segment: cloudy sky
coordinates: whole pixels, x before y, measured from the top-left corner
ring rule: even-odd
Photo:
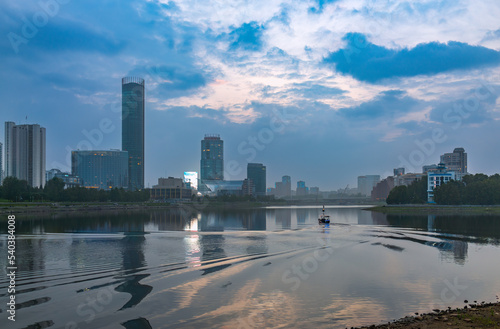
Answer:
[[[356,186],[358,175],[371,174],[390,175],[393,168],[405,166],[407,171],[420,172],[422,164],[439,163],[439,155],[464,146],[469,158],[469,172],[499,173],[500,83],[500,4],[497,0],[461,1],[437,1],[311,0],[307,1],[265,0],[170,1],[66,0],[16,1],[0,0],[0,70],[2,77],[0,92],[2,121],[37,123],[47,128],[47,168],[70,169],[70,150],[79,148],[121,149],[121,77],[140,76],[146,80],[146,182],[151,186],[162,176],[181,176],[184,171],[199,171],[200,141],[205,134],[220,134],[225,143],[226,179],[241,179],[246,177],[246,162],[263,162],[267,167],[269,187],[284,174],[292,175],[292,185],[299,179],[325,190]]]

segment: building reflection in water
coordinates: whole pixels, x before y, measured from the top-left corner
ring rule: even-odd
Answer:
[[[114,291],[129,293],[131,297],[121,308],[121,310],[133,307],[139,304],[152,290],[152,286],[140,284],[140,281],[149,276],[147,273],[140,274],[138,273],[143,272],[146,265],[144,254],[144,246],[145,238],[144,234],[127,234],[124,238],[120,240],[121,253],[122,257],[123,273],[114,278],[125,281],[116,287]]]
[[[468,243],[464,241],[456,240],[454,237],[453,239],[451,234],[443,233],[444,236],[449,235],[451,240],[445,239],[439,242],[429,242],[425,244],[435,247],[439,250],[441,255],[441,259],[447,261],[452,261],[458,264],[463,265],[467,257],[468,249]],[[435,232],[439,230],[436,229],[436,215],[427,215],[427,230],[431,232]]]

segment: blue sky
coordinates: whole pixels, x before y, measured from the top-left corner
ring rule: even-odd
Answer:
[[[310,1],[190,1],[74,1],[68,0],[14,1],[0,0],[0,42],[2,85],[0,89],[2,121],[38,123],[47,128],[47,168],[69,169],[69,151],[76,148],[121,149],[121,77],[133,75],[146,79],[146,182],[152,187],[161,176],[181,176],[184,171],[199,171],[200,141],[205,134],[219,133],[225,142],[226,179],[245,178],[247,161],[262,162],[267,166],[269,187],[284,174],[292,176],[292,183],[301,180],[325,190],[356,186],[357,176],[367,174],[391,175],[393,168],[403,165],[410,171],[420,171],[422,164],[438,163],[439,155],[462,146],[468,152],[470,172],[499,173],[500,80],[500,4],[497,0],[467,1]],[[101,129],[111,123],[111,129]],[[0,130],[3,142],[3,123]]]

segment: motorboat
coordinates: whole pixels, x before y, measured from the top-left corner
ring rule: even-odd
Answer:
[[[325,215],[325,208],[323,205],[322,213],[318,219],[318,221],[320,224],[325,223],[330,223],[330,217],[329,215]]]

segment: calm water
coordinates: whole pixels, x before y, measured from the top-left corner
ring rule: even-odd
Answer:
[[[340,328],[383,322],[411,314],[449,306],[464,306],[464,300],[493,301],[500,292],[500,217],[420,216],[387,216],[353,207],[326,207],[333,223],[327,226],[317,224],[320,207],[288,207],[251,210],[200,212],[192,209],[134,212],[124,214],[60,215],[49,218],[33,217],[17,219],[17,314],[15,323],[8,321],[6,310],[8,280],[6,276],[7,245],[5,220],[0,229],[0,328],[263,328],[267,327]]]

